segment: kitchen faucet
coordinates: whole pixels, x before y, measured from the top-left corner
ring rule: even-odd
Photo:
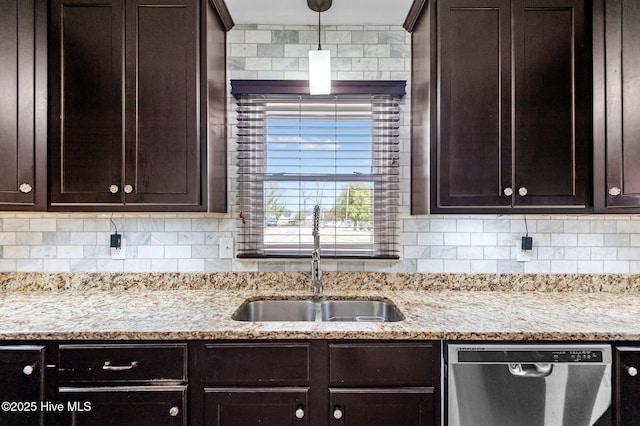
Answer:
[[[320,207],[316,204],[313,211],[313,229],[312,233],[314,241],[311,264],[311,277],[314,289],[314,295],[318,295],[322,293],[323,289],[323,286],[321,278],[320,259],[320,246],[319,225]]]

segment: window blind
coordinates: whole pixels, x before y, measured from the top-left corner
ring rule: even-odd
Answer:
[[[320,206],[320,236],[322,257],[398,259],[399,129],[399,100],[389,95],[334,95],[330,96],[243,94],[237,97],[237,188],[242,220],[239,236],[238,257],[310,257],[313,243],[312,230],[314,205]]]

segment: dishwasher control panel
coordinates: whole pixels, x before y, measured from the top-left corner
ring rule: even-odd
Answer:
[[[604,360],[603,351],[590,349],[578,350],[546,350],[542,349],[532,350],[520,350],[514,349],[510,350],[474,349],[459,348],[457,352],[457,362],[462,363],[602,363]]]

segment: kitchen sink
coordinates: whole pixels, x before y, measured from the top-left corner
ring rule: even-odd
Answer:
[[[341,322],[394,322],[403,320],[402,315],[392,302],[384,300],[336,299],[317,300],[311,299],[283,300],[260,299],[245,302],[232,316],[232,320],[241,321],[255,322],[270,321],[318,321]]]
[[[395,306],[391,303],[386,301],[366,300],[329,300],[321,302],[321,317],[322,321],[381,322],[396,322],[402,320],[402,316]]]
[[[231,318],[238,321],[315,321],[316,315],[316,303],[312,300],[256,300],[245,303]]]

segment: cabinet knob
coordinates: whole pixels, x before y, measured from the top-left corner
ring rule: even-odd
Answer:
[[[31,185],[27,183],[22,183],[19,187],[19,191],[26,194],[26,193],[30,193],[33,189]]]
[[[629,376],[633,377],[637,376],[638,372],[636,368],[634,367],[625,366],[624,368],[627,372],[629,375]]]
[[[504,188],[503,192],[505,196],[512,196],[513,194],[513,189],[511,187],[508,187]]]
[[[178,406],[172,406],[169,411],[170,416],[175,417],[180,413],[180,410]]]
[[[333,415],[334,419],[339,420],[343,417],[343,413],[342,409],[338,406],[334,408],[334,410]]]
[[[296,418],[300,419],[304,418],[305,414],[304,410],[302,407],[298,407],[295,412],[295,414]]]
[[[128,184],[124,186],[124,192],[127,194],[131,194],[133,191],[133,186]]]
[[[109,188],[110,193],[114,194],[118,193],[119,189],[118,185],[114,185],[116,184],[112,185]]]
[[[621,194],[621,189],[618,187],[612,187],[608,189],[608,194],[612,196],[617,196]]]
[[[36,370],[37,366],[36,364],[30,364],[32,365],[28,365],[24,366],[22,370],[23,374],[28,375],[26,376],[33,374],[34,371]]]
[[[518,189],[518,194],[523,197],[527,195],[528,192],[526,187],[522,187]]]

